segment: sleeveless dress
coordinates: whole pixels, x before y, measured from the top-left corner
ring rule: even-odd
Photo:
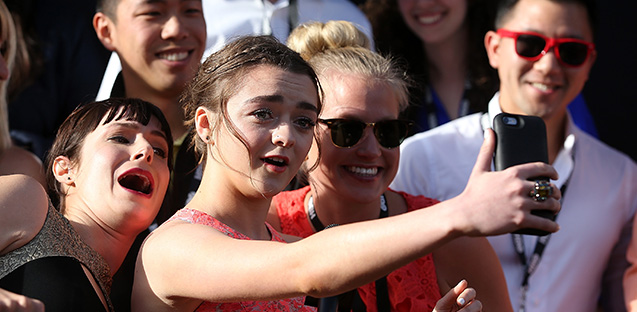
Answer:
[[[387,276],[388,291],[392,311],[432,311],[441,296],[432,255],[430,254],[410,263],[394,271]],[[273,200],[276,206],[280,221],[281,233],[303,237],[307,237],[315,233],[307,215],[304,204],[305,197],[310,190],[310,185],[298,190],[283,192],[275,196]],[[376,298],[376,289],[374,283],[370,283],[358,288],[358,293],[369,311],[377,311]],[[415,196],[401,192],[397,192],[405,199],[409,212],[438,203],[437,200],[421,196]]]
[[[194,311],[251,311],[280,312],[289,311],[314,312],[317,310],[304,304],[304,297],[297,297],[288,299],[265,301],[226,302],[222,303],[205,301]],[[184,221],[193,224],[207,225],[217,230],[230,237],[237,239],[250,240],[250,238],[243,234],[238,232],[211,216],[205,213],[195,209],[183,208],[176,213],[167,221],[178,220]],[[272,241],[285,242],[279,233],[267,223],[265,224],[272,236]]]
[[[101,291],[107,302],[110,311],[114,310],[108,296],[112,280],[108,264],[99,254],[85,243],[66,218],[49,203],[47,214],[44,224],[37,235],[28,243],[0,257],[0,287],[4,289],[43,301],[47,311],[104,311],[104,307],[81,266],[87,267],[99,285]]]

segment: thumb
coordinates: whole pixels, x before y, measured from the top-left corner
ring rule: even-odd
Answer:
[[[492,129],[485,129],[484,136],[484,140],[479,152],[476,162],[472,171],[472,175],[481,172],[487,172],[491,171],[491,165],[495,148],[495,134]]]

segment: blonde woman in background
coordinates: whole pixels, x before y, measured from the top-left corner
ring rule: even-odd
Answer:
[[[317,144],[312,148],[307,164],[319,163],[317,168],[308,173],[310,185],[295,191],[283,192],[273,199],[268,222],[284,234],[307,237],[332,224],[344,224],[384,218],[422,209],[437,204],[437,200],[387,189],[397,171],[400,152],[399,145],[407,135],[409,122],[399,119],[399,115],[408,106],[408,94],[404,71],[388,59],[370,50],[367,37],[349,21],[331,21],[326,23],[315,22],[297,27],[288,40],[288,46],[300,53],[316,71],[324,91],[323,108],[317,123],[317,138],[320,143],[320,158]],[[511,311],[504,276],[497,257],[484,237],[462,237],[445,244],[426,255],[397,269],[373,283],[366,284],[356,290],[339,296],[339,310],[370,311],[431,311],[438,299],[464,278],[477,291],[478,297],[488,311]],[[410,238],[397,236],[396,241]]]

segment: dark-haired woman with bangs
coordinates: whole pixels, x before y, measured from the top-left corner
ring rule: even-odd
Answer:
[[[0,285],[3,290],[40,300],[48,311],[112,311],[109,295],[112,276],[118,269],[137,235],[149,226],[159,209],[169,181],[172,138],[169,127],[161,111],[150,103],[135,99],[112,99],[88,104],[77,107],[61,126],[47,160],[47,179],[51,197],[37,181],[25,175],[0,176]],[[55,208],[51,202],[60,202]]]

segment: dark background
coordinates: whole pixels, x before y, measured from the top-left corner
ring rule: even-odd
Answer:
[[[598,0],[598,24],[596,42],[598,55],[583,93],[589,108],[597,126],[601,140],[629,155],[633,160],[637,161],[637,19],[634,14],[637,10],[637,1],[618,1]]]

